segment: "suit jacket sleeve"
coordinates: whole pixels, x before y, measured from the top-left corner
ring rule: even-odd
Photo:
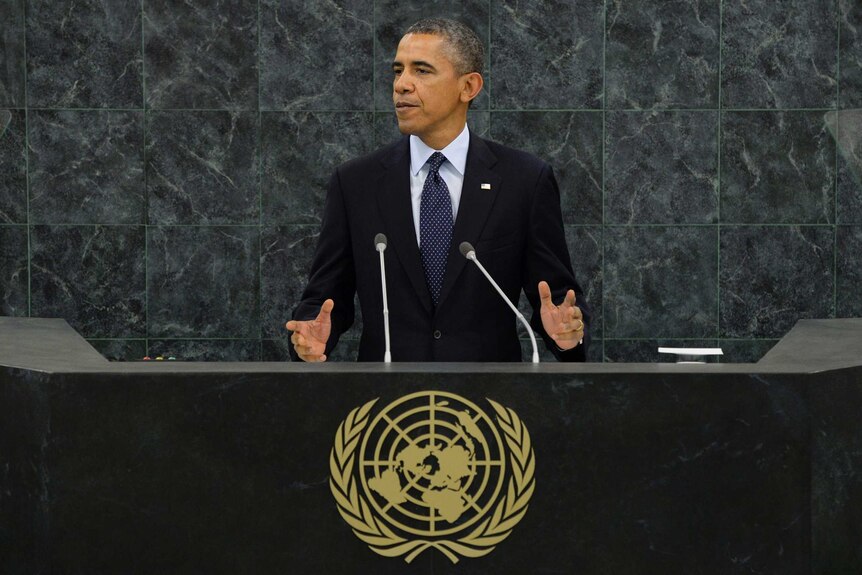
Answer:
[[[324,301],[330,298],[334,300],[334,307],[331,315],[332,331],[325,352],[328,356],[337,343],[340,336],[354,323],[355,274],[350,232],[339,171],[336,170],[329,182],[318,243],[312,262],[309,279],[301,299],[292,316],[296,320],[310,320],[316,317]],[[299,359],[292,345],[288,349],[293,360]]]
[[[585,361],[590,338],[590,311],[582,290],[575,278],[566,241],[560,205],[560,192],[551,167],[545,164],[538,178],[531,208],[526,255],[524,259],[524,291],[533,309],[533,314],[530,321],[532,327],[544,340],[547,347],[559,361]],[[538,283],[542,280],[547,281],[551,288],[553,301],[557,303],[562,301],[569,289],[574,289],[576,296],[576,303],[583,312],[585,327],[584,343],[566,351],[561,351],[542,327],[540,312],[541,305],[538,293]]]

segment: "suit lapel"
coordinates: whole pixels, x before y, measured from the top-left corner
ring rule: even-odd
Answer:
[[[385,170],[380,182],[379,193],[377,194],[379,210],[383,220],[391,248],[395,253],[402,267],[412,283],[417,295],[428,313],[432,311],[431,297],[427,286],[413,222],[409,175],[410,165],[409,140],[406,136],[395,147],[395,151],[383,160]]]
[[[461,196],[445,273],[438,306],[441,306],[467,263],[466,258],[461,255],[459,247],[461,242],[467,241],[475,245],[495,202],[502,179],[490,169],[498,162],[496,157],[482,140],[471,132],[469,148]],[[419,268],[424,283],[424,273],[420,262]],[[491,189],[482,189],[483,184],[489,185]],[[416,252],[419,258],[417,247]]]

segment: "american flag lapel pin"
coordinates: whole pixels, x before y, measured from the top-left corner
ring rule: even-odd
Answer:
[[[480,186],[482,190],[490,190],[491,188],[491,184],[489,183],[481,183],[481,186]]]

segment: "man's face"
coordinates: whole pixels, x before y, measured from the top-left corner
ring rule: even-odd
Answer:
[[[393,95],[400,132],[418,136],[429,146],[440,149],[457,136],[464,124],[468,101],[463,100],[465,76],[459,75],[444,49],[444,36],[421,34],[408,34],[400,41],[393,64]]]

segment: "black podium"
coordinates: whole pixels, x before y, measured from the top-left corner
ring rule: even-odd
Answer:
[[[251,574],[424,573],[720,574],[741,573],[862,573],[862,320],[803,320],[757,364],[352,364],[107,362],[62,320],[0,318],[0,574],[246,573]],[[419,523],[428,520],[440,535],[411,535],[430,543],[420,550],[391,517],[399,509]],[[418,515],[427,492],[462,503],[463,513]],[[383,478],[415,500],[401,504],[383,489]],[[483,556],[469,557],[453,542],[448,556],[441,541],[459,541]],[[379,440],[372,437],[374,426],[386,424]],[[424,452],[409,458],[405,445]],[[505,427],[498,412],[514,416]],[[377,539],[356,534],[377,529]],[[351,496],[349,471],[357,488]]]

